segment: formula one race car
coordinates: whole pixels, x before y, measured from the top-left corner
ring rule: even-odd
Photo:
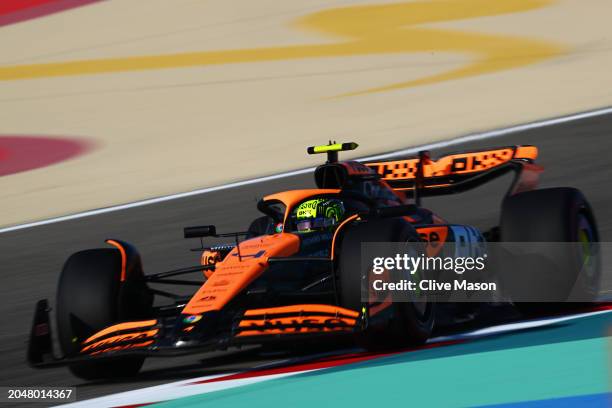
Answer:
[[[137,374],[146,356],[186,354],[243,345],[306,341],[343,336],[355,338],[368,347],[384,347],[425,343],[434,325],[436,302],[424,296],[413,302],[394,302],[392,297],[364,301],[361,288],[364,275],[360,260],[362,242],[459,243],[466,248],[486,241],[537,242],[583,242],[588,245],[599,240],[591,208],[579,190],[568,188],[534,190],[541,168],[534,163],[539,150],[533,146],[513,146],[448,155],[433,161],[426,151],[413,158],[364,164],[354,161],[338,162],[338,152],[357,148],[355,143],[330,144],[308,148],[308,154],[327,153],[327,162],[313,171],[317,189],[286,191],[264,197],[257,205],[263,216],[253,221],[246,232],[218,233],[214,225],[184,228],[185,238],[224,237],[233,243],[201,248],[201,265],[150,275],[144,274],[136,247],[117,239],[107,239],[108,248],[79,251],[68,258],[59,279],[56,314],[59,341],[64,357],[53,357],[48,300],[38,301],[28,349],[28,361],[34,368],[67,365],[76,376],[89,379]],[[500,226],[484,233],[471,226],[452,224],[420,205],[423,197],[450,194],[471,189],[509,172],[517,174],[503,202]],[[154,284],[197,285],[197,290],[187,297],[153,288]],[[584,264],[583,255],[568,251],[559,260],[567,264]],[[155,296],[171,299],[172,304],[160,306],[153,302]],[[178,275],[198,273],[198,280],[181,280]],[[584,287],[595,286],[598,278],[594,273]],[[533,310],[538,304],[523,304],[523,310]]]

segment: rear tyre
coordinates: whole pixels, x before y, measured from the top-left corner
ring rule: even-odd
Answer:
[[[124,321],[150,318],[153,296],[144,281],[139,257],[134,258],[128,268],[128,277],[124,282],[120,282],[121,268],[121,254],[117,249],[93,249],[78,252],[69,257],[65,264],[59,280],[57,296],[57,310],[58,336],[61,348],[66,356],[76,355],[79,351],[79,345],[90,336],[108,326]],[[84,379],[95,379],[136,375],[144,362],[144,357],[122,357],[124,358],[109,359],[71,364],[69,368],[74,375]]]
[[[573,298],[582,301],[595,299],[599,290],[600,274],[600,256],[598,246],[599,236],[595,219],[590,205],[582,193],[575,188],[551,188],[520,193],[507,198],[503,203],[500,227],[501,240],[505,242],[578,242],[582,245],[543,248],[544,253],[532,256],[529,261],[533,267],[528,268],[531,276],[526,277],[527,283],[532,285],[534,293],[556,300],[555,302],[515,302],[516,307],[525,315],[530,315],[560,311],[571,308]],[[515,270],[520,271],[523,265],[517,264]]]
[[[337,289],[341,306],[358,311],[367,306],[366,302],[362,302],[362,285],[370,273],[361,266],[361,243],[368,242],[413,242],[415,246],[421,241],[414,227],[402,219],[378,219],[363,223],[357,223],[347,227],[336,254],[337,263],[336,267]],[[423,344],[430,336],[434,323],[435,303],[422,298],[423,302],[403,302],[395,301],[382,313],[389,313],[391,317],[379,325],[370,325],[360,340],[361,344],[367,348],[374,349]],[[370,323],[375,321],[371,318]]]

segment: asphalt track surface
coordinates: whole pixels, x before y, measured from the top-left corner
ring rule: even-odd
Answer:
[[[151,273],[198,263],[198,254],[188,250],[196,244],[182,238],[183,226],[215,223],[219,231],[243,230],[257,214],[255,201],[264,195],[280,190],[313,187],[312,175],[305,174],[110,213],[0,234],[0,261],[3,277],[0,293],[0,353],[2,365],[0,369],[0,385],[27,386],[78,386],[78,400],[193,377],[247,369],[287,357],[243,351],[234,354],[218,353],[200,357],[184,357],[176,359],[150,359],[145,365],[143,373],[136,379],[118,382],[102,382],[86,383],[74,377],[65,369],[33,370],[25,364],[25,349],[35,301],[47,297],[53,305],[58,276],[64,261],[70,253],[86,248],[102,246],[105,238],[122,238],[140,247],[146,273]],[[572,186],[582,189],[593,206],[598,222],[602,241],[612,241],[612,130],[612,114],[512,134],[434,151],[434,155],[465,149],[520,144],[536,144],[540,149],[539,163],[546,168],[542,178],[541,187]],[[453,222],[467,223],[484,229],[495,225],[499,215],[499,201],[507,180],[503,179],[463,195],[425,200],[424,204]],[[612,290],[612,280],[608,275],[603,282],[604,289]],[[203,170],[203,183],[207,175]],[[231,161],[231,151],[226,155]],[[303,149],[296,141],[296,148]],[[606,265],[612,261],[604,259]]]

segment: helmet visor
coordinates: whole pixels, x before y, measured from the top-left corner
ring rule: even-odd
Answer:
[[[316,218],[312,218],[308,219],[300,220],[296,222],[297,231],[304,232],[319,229],[327,228],[336,224],[336,220],[334,218],[318,217]]]

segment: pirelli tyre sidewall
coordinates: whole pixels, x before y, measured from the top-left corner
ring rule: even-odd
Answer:
[[[415,246],[421,241],[417,232],[411,224],[402,218],[389,218],[354,222],[347,226],[342,232],[340,244],[335,250],[337,287],[340,306],[355,310],[361,310],[364,305],[361,298],[361,287],[363,280],[367,278],[368,271],[364,269],[361,263],[361,242],[415,242]],[[361,343],[368,348],[382,348],[422,344],[428,339],[433,328],[435,311],[435,303],[427,302],[418,306],[409,302],[393,302],[389,309],[391,317],[381,325],[374,324],[370,326],[361,339]],[[374,323],[374,318],[369,320]]]
[[[95,333],[109,326],[123,321],[136,320],[151,317],[152,295],[142,278],[142,269],[139,256],[132,251],[129,256],[125,281],[121,281],[121,269],[122,261],[120,251],[112,248],[82,250],[69,257],[64,266],[59,281],[57,295],[57,317],[59,342],[64,354],[70,357],[78,354],[81,342]],[[86,379],[108,378],[135,375],[145,361],[143,357],[116,358],[72,364],[68,367],[76,376]]]
[[[580,242],[588,235],[588,243],[593,249],[592,259],[593,265],[591,273],[579,273],[585,262],[580,251],[551,246],[547,253],[543,253],[540,262],[545,262],[549,268],[540,265],[525,272],[526,285],[542,285],[542,293],[558,300],[554,302],[516,302],[515,304],[520,311],[529,315],[575,307],[571,299],[590,299],[594,300],[599,290],[601,266],[598,229],[592,209],[583,194],[575,188],[563,187],[537,190],[520,193],[505,199],[502,208],[500,227],[501,240],[505,242],[540,242],[544,243],[565,242]],[[515,273],[522,273],[524,268],[519,263],[513,267]],[[550,292],[550,287],[553,283],[556,289],[554,293]],[[532,274],[548,273],[548,276],[536,276]],[[561,272],[562,276],[552,276]]]

